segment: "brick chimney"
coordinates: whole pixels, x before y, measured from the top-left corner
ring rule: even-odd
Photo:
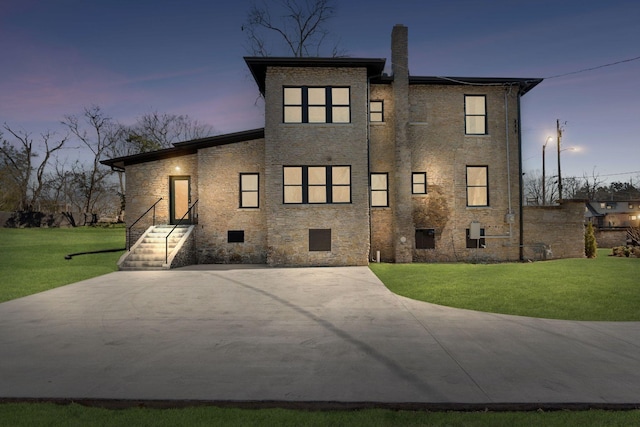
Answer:
[[[391,41],[391,52],[393,79],[393,93],[395,113],[395,164],[393,200],[394,236],[395,263],[407,263],[413,261],[413,253],[415,234],[412,211],[411,184],[411,172],[412,168],[411,155],[408,139],[409,109],[409,80],[408,57],[408,27],[398,24],[393,27]]]

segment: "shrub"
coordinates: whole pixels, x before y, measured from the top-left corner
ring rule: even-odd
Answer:
[[[591,223],[592,222],[588,222],[585,232],[585,255],[589,258],[595,258],[597,255],[597,244],[593,227]]]

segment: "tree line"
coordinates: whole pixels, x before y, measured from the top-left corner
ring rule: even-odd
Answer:
[[[594,168],[590,175],[585,173],[582,177],[562,177],[562,199],[581,199],[593,201],[617,201],[640,200],[640,186],[633,184],[633,180],[626,182],[616,181],[609,183],[597,174]],[[525,203],[529,205],[544,205],[555,204],[560,199],[557,176],[548,176],[544,180],[538,170],[525,173],[523,180],[523,188]],[[636,178],[636,182],[640,181],[640,178]]]
[[[169,148],[176,142],[212,136],[216,132],[212,126],[193,120],[189,116],[154,112],[143,114],[132,126],[119,123],[98,106],[86,107],[80,115],[65,115],[61,123],[61,133],[49,131],[37,135],[4,123],[0,132],[0,211],[56,213],[63,212],[75,226],[73,212],[81,214],[82,225],[96,221],[99,215],[122,219],[125,202],[125,183],[122,171],[113,171],[100,163],[101,160]],[[82,158],[69,162],[68,150],[79,150]]]

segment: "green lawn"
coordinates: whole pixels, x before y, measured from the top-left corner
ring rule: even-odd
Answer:
[[[353,426],[377,427],[382,426],[458,426],[462,427],[485,426],[529,426],[566,427],[601,426],[614,427],[640,426],[640,411],[608,411],[596,410],[572,412],[564,411],[542,412],[449,412],[399,411],[380,409],[329,411],[310,411],[275,409],[248,409],[201,407],[174,409],[160,409],[138,408],[115,410],[84,407],[76,404],[61,406],[50,404],[13,404],[0,404],[0,426],[63,426],[67,427],[80,426],[211,426]]]
[[[625,321],[640,321],[640,259],[609,257],[610,249],[600,249],[596,259],[568,259],[529,263],[471,264],[373,264],[369,267],[391,291],[410,298],[447,306],[489,312],[546,318],[574,320]]]
[[[0,288],[0,302],[6,301],[115,271],[117,261],[122,252],[75,256],[70,260],[65,260],[65,255],[72,253],[121,248],[125,247],[125,228],[120,226],[111,228],[89,227],[67,228],[38,228],[16,229],[0,228],[0,277],[2,277]]]

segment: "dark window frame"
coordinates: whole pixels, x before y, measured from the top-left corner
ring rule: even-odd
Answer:
[[[369,103],[369,121],[372,123],[383,123],[384,121],[384,101],[382,100],[376,99],[372,99]],[[374,111],[371,106],[375,103],[379,103],[380,105],[380,110],[378,111]],[[379,120],[375,120],[372,118],[374,114],[380,114],[380,118]]]
[[[310,204],[314,205],[337,204],[351,204],[353,199],[352,182],[351,165],[283,165],[283,204],[290,205]],[[325,168],[325,184],[309,184],[308,175],[308,169],[318,167]],[[301,168],[301,175],[302,177],[301,184],[287,184],[285,181],[285,168]],[[333,168],[348,168],[349,172],[349,184],[333,184]],[[326,195],[325,202],[309,202],[309,187],[325,187]],[[302,202],[287,202],[285,198],[285,187],[300,187],[302,195]],[[334,189],[338,187],[349,187],[349,201],[334,201]]]
[[[255,172],[244,172],[239,174],[239,189],[240,187],[239,196],[239,208],[248,209],[260,209],[260,199],[259,195],[260,183],[260,178],[259,173]],[[247,190],[243,189],[243,176],[257,176],[257,190]],[[256,206],[243,206],[243,193],[256,193],[257,197],[256,198],[257,202]]]
[[[488,135],[487,103],[487,99],[486,95],[480,94],[464,94],[464,123],[465,135]],[[484,102],[484,114],[470,113],[467,112],[467,99],[472,97],[483,98]],[[471,132],[467,123],[467,117],[484,117],[484,132]]]
[[[412,194],[426,194],[428,193],[427,188],[427,176],[426,172],[412,172],[412,189],[411,187]],[[417,176],[423,176],[424,178],[424,182],[420,183],[416,183],[414,179]],[[421,192],[416,192],[415,190],[415,186],[418,185],[424,185],[424,190]]]
[[[466,177],[465,185],[466,195],[466,207],[490,207],[489,176],[489,169],[488,165],[467,165],[465,169]],[[469,185],[469,168],[485,168],[485,173],[486,185]],[[485,188],[486,204],[482,205],[471,205],[469,199],[469,188]]]
[[[351,86],[283,86],[282,97],[283,110],[282,123],[289,124],[349,124],[352,122],[351,111]],[[325,104],[310,104],[308,92],[309,89],[325,89]],[[285,103],[285,89],[301,89],[301,104],[289,104]],[[309,107],[325,107],[325,121],[321,122],[309,122]],[[333,103],[333,89],[348,89],[349,93],[349,99],[347,104]],[[349,116],[347,122],[335,122],[333,118],[333,108],[343,108],[348,108]],[[292,108],[300,108],[301,121],[286,121],[286,111],[287,107]]]
[[[370,196],[371,202],[370,200],[371,207],[376,208],[380,208],[389,207],[389,172],[371,172],[369,177],[370,181],[370,192],[371,192]],[[386,179],[386,187],[384,190],[380,189],[373,189],[373,175],[384,175]],[[374,193],[384,193],[386,202],[384,205],[374,205],[374,196],[373,198]]]

